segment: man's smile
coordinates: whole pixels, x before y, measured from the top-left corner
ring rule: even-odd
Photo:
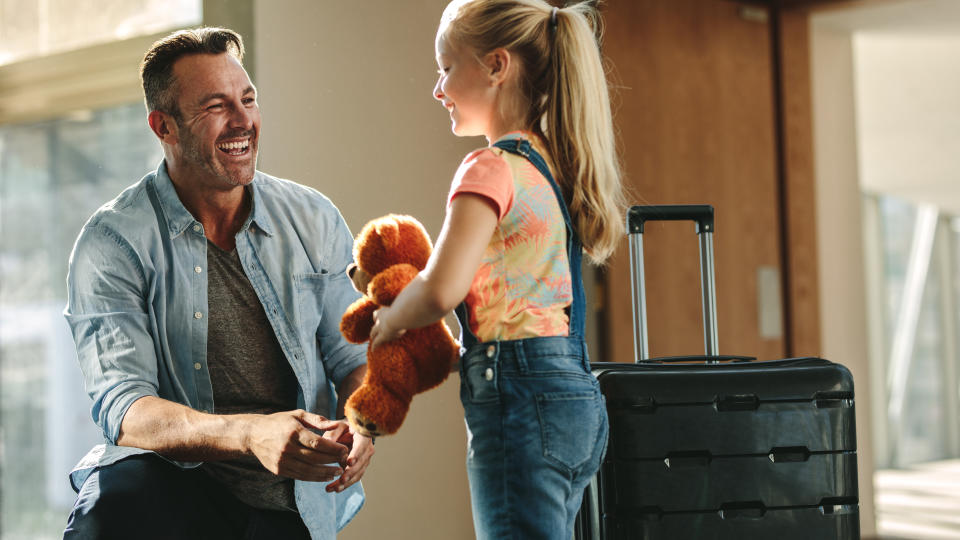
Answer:
[[[231,156],[242,156],[248,153],[250,149],[250,138],[244,138],[244,139],[229,141],[224,141],[217,144],[217,148],[222,152]]]

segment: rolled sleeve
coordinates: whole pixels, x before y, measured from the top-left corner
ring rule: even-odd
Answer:
[[[124,415],[132,403],[141,397],[158,395],[156,352],[145,301],[143,273],[131,248],[116,234],[104,228],[88,227],[81,232],[70,258],[67,281],[68,301],[64,314],[73,334],[86,390],[92,400],[91,415],[110,443],[116,443]]]

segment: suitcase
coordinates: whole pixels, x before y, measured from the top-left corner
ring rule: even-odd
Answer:
[[[635,363],[595,363],[591,365],[605,398],[611,429],[604,463],[586,490],[575,524],[575,537],[580,540],[687,539],[859,539],[859,516],[853,383],[851,373],[841,365],[816,357],[763,361],[718,354],[712,236],[714,230],[713,207],[704,205],[682,206],[633,206],[628,213],[634,322]],[[688,220],[696,222],[700,245],[706,356],[648,359],[642,239],[645,221]]]

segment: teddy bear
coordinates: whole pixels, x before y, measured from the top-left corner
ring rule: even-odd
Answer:
[[[414,395],[436,387],[446,379],[459,355],[459,347],[446,324],[442,320],[424,327],[408,330],[395,340],[372,349],[368,347],[367,370],[362,384],[349,398],[345,406],[347,418],[357,433],[373,437],[393,434],[398,430],[406,415]],[[354,286],[364,295],[348,307],[341,320],[340,331],[348,341],[359,344],[369,341],[374,322],[373,314],[379,307],[390,305],[401,291],[426,265],[432,250],[430,238],[421,224],[414,217],[390,214],[373,220],[365,225],[356,238],[353,249],[354,261],[347,269]]]

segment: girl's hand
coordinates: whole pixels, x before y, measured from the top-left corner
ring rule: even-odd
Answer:
[[[349,453],[345,461],[345,469],[341,476],[326,486],[326,492],[341,492],[361,479],[374,454],[374,448],[372,439],[354,431],[355,430],[344,422],[345,428],[332,431],[326,431],[323,436],[328,439],[347,446]]]
[[[406,333],[406,329],[394,327],[391,322],[392,314],[392,309],[389,305],[378,309],[373,313],[374,323],[370,333],[371,343],[371,348],[374,349],[380,345],[394,340]]]

